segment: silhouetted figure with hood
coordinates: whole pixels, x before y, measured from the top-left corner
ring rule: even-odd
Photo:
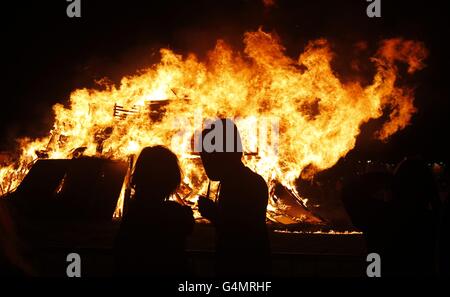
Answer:
[[[370,172],[359,176],[355,176],[346,182],[342,190],[342,200],[354,227],[362,231],[366,240],[367,253],[378,253],[382,259],[389,241],[389,235],[392,222],[387,216],[388,204],[392,197],[392,192],[391,188],[392,180],[392,174],[385,172]],[[383,261],[383,272],[386,267]]]
[[[398,165],[392,177],[382,173],[373,173],[362,175],[343,189],[343,201],[354,225],[363,231],[367,240],[368,253],[378,253],[381,257],[381,276],[433,276],[436,271],[436,240],[439,206],[436,186],[431,172],[424,162],[416,159],[407,159]]]
[[[124,215],[116,241],[115,247],[116,273],[123,276],[138,275],[169,276],[185,276],[189,273],[185,252],[186,238],[192,231],[194,221],[192,210],[175,202],[167,200],[170,195],[174,193],[181,181],[181,175],[177,157],[169,150],[161,146],[143,148],[137,160],[131,182],[135,192],[134,198],[130,200],[128,211]]]
[[[204,197],[199,197],[199,212],[213,223],[216,229],[216,273],[220,276],[263,276],[269,274],[271,265],[270,260],[270,248],[266,225],[266,211],[268,200],[268,190],[265,180],[260,176],[253,172],[242,163],[242,145],[239,133],[234,123],[228,119],[222,119],[214,122],[202,132],[201,137],[197,144],[207,176],[214,181],[220,181],[220,189],[218,200],[214,202]]]
[[[440,210],[440,203],[438,195],[437,186],[433,174],[424,161],[417,159],[406,159],[399,164],[395,171],[392,188],[393,192],[393,198],[390,204],[387,215],[390,221],[390,241],[386,251],[385,262],[387,262],[390,274],[394,276],[431,276],[435,275],[437,270],[436,259],[438,220],[438,214]]]

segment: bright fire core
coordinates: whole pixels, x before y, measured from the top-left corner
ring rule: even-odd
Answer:
[[[202,119],[218,117],[234,118],[243,137],[244,150],[251,153],[244,158],[245,164],[264,177],[270,186],[276,181],[295,193],[294,181],[308,168],[308,175],[331,167],[354,147],[362,124],[382,116],[384,111],[389,110],[388,119],[376,134],[379,139],[386,139],[409,124],[412,115],[415,111],[412,89],[397,85],[398,75],[397,63],[406,63],[409,75],[425,66],[422,62],[428,54],[422,43],[400,39],[384,40],[371,61],[375,65],[376,72],[370,85],[363,87],[359,81],[342,83],[337,77],[330,66],[333,55],[327,40],[321,39],[310,42],[296,60],[286,56],[284,48],[275,35],[258,30],[244,34],[244,53],[235,51],[220,39],[214,49],[209,52],[204,62],[192,54],[183,56],[162,48],[160,62],[131,76],[124,77],[118,85],[100,84],[98,89],[79,89],[71,93],[69,105],[56,104],[53,108],[55,116],[53,128],[46,137],[39,139],[19,139],[20,151],[17,161],[0,169],[0,195],[13,190],[20,182],[34,160],[43,156],[54,159],[72,157],[77,148],[83,148],[83,155],[126,160],[146,146],[161,144],[168,147],[178,155],[183,173],[183,185],[191,191],[189,195],[180,190],[181,199],[192,199],[192,193],[204,192],[206,181],[202,167],[191,151],[191,138],[195,131],[201,129]],[[274,150],[273,132],[275,125],[278,132],[277,150]],[[275,210],[283,207],[272,201],[269,209]],[[154,105],[155,101],[164,102],[164,105]]]

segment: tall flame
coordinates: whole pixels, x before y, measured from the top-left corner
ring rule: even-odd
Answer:
[[[258,30],[244,35],[244,53],[236,52],[220,39],[204,61],[191,54],[184,57],[168,49],[161,49],[161,60],[158,64],[122,79],[119,85],[103,84],[97,89],[79,89],[72,92],[68,107],[57,103],[53,108],[55,118],[54,125],[48,136],[41,139],[19,139],[21,153],[18,161],[0,169],[0,184],[3,192],[14,189],[27,171],[27,166],[43,151],[48,158],[69,158],[76,148],[85,147],[83,155],[92,156],[98,155],[116,159],[125,159],[146,146],[160,144],[168,146],[178,155],[184,174],[184,183],[199,191],[204,185],[204,174],[198,162],[192,157],[190,143],[193,132],[201,128],[203,118],[222,117],[236,118],[238,127],[243,134],[245,151],[257,151],[257,156],[245,158],[246,164],[261,175],[269,182],[276,180],[292,190],[295,179],[307,168],[309,174],[331,167],[354,147],[362,124],[382,116],[385,109],[390,110],[389,118],[377,134],[378,138],[385,139],[408,125],[412,115],[416,110],[413,103],[413,90],[396,85],[398,75],[397,62],[407,63],[409,74],[424,67],[423,61],[427,55],[425,47],[419,42],[396,39],[385,40],[372,60],[376,68],[376,73],[371,84],[364,88],[359,81],[344,83],[337,78],[330,64],[334,56],[326,39],[320,39],[310,42],[296,61],[285,54],[285,49],[275,35]],[[113,110],[118,106],[129,111],[128,116],[114,117]],[[163,110],[152,109],[151,101],[165,100]],[[277,150],[273,150],[273,140],[270,136],[274,129],[278,131]],[[151,112],[159,113],[159,119],[152,119]]]

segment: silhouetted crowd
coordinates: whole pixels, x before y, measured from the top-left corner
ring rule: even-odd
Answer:
[[[186,239],[193,229],[194,221],[192,210],[188,207],[166,200],[174,192],[182,180],[176,156],[163,146],[145,148],[141,153],[136,163],[132,184],[135,194],[128,210],[124,217],[115,246],[116,267],[118,275],[189,275],[185,246]],[[242,150],[239,133],[234,123],[222,119],[218,126],[223,129],[222,138],[223,149],[227,146],[226,128],[233,129],[235,139],[231,139],[236,146],[231,150],[219,152],[200,149],[200,156],[208,178],[220,182],[220,192],[216,203],[204,196],[199,198],[198,205],[201,215],[211,221],[216,231],[216,274],[220,276],[261,276],[268,275],[270,271],[270,248],[266,224],[266,211],[268,200],[268,188],[263,178],[242,164]],[[210,129],[205,129],[200,136],[202,140],[215,128],[214,123]],[[142,230],[149,230],[149,237],[142,236]],[[151,271],[147,271],[148,267],[152,267]]]
[[[342,189],[342,199],[354,226],[363,231],[366,238],[368,251],[380,254],[382,261],[382,276],[427,276],[448,275],[449,262],[448,255],[449,248],[448,235],[449,228],[448,197],[439,196],[434,177],[425,163],[417,159],[409,159],[400,163],[393,174],[385,173],[370,173],[361,175],[346,183]],[[186,242],[194,227],[195,221],[191,208],[168,199],[179,187],[182,176],[176,155],[163,146],[145,147],[137,159],[131,181],[133,196],[123,216],[120,228],[114,244],[115,275],[122,276],[152,275],[163,276],[191,276],[186,249]],[[216,202],[204,196],[198,199],[198,207],[201,215],[212,223],[215,229],[215,270],[217,276],[267,276],[271,274],[271,253],[266,221],[266,210],[268,202],[268,188],[263,178],[242,164],[243,155],[239,133],[235,124],[228,120],[219,120],[223,130],[223,146],[227,148],[227,129],[234,129],[233,151],[213,151],[202,149],[200,155],[208,179],[220,182],[220,191]],[[9,214],[0,208],[0,273],[11,275],[13,271],[20,275],[32,274],[20,254],[20,250]],[[202,138],[206,138],[216,125],[212,125],[201,133]]]
[[[448,191],[439,192],[436,179],[431,170],[426,163],[419,159],[406,159],[397,165],[393,173],[378,171],[367,173],[356,177],[344,185],[342,192],[342,199],[354,226],[363,231],[366,238],[368,252],[374,252],[379,254],[382,260],[382,271],[385,276],[448,276],[449,226]],[[443,187],[447,187],[445,181],[441,181]]]

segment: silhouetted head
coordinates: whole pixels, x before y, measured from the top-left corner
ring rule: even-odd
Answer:
[[[419,159],[407,159],[398,164],[395,171],[393,185],[394,198],[396,203],[404,205],[405,208],[425,209],[431,207],[436,202],[437,196],[437,191],[434,177],[430,168],[428,168],[425,162]]]
[[[202,132],[200,136],[196,140],[196,151],[200,152],[201,159],[207,175],[212,180],[222,180],[239,166],[242,166],[241,158],[242,160],[243,150],[240,135],[236,125],[231,119],[219,119],[209,124]]]
[[[149,196],[149,198],[162,201],[174,192],[181,182],[181,172],[176,155],[166,148],[162,146],[154,146],[152,147],[147,147],[142,150],[136,162],[132,180],[132,185],[136,192],[137,196]]]
[[[344,184],[341,195],[342,201],[351,220],[354,226],[364,231],[381,227],[380,220],[385,219],[383,214],[386,203],[391,198],[390,186],[392,177],[389,173],[379,172],[371,172],[361,175],[359,175],[348,181]]]

